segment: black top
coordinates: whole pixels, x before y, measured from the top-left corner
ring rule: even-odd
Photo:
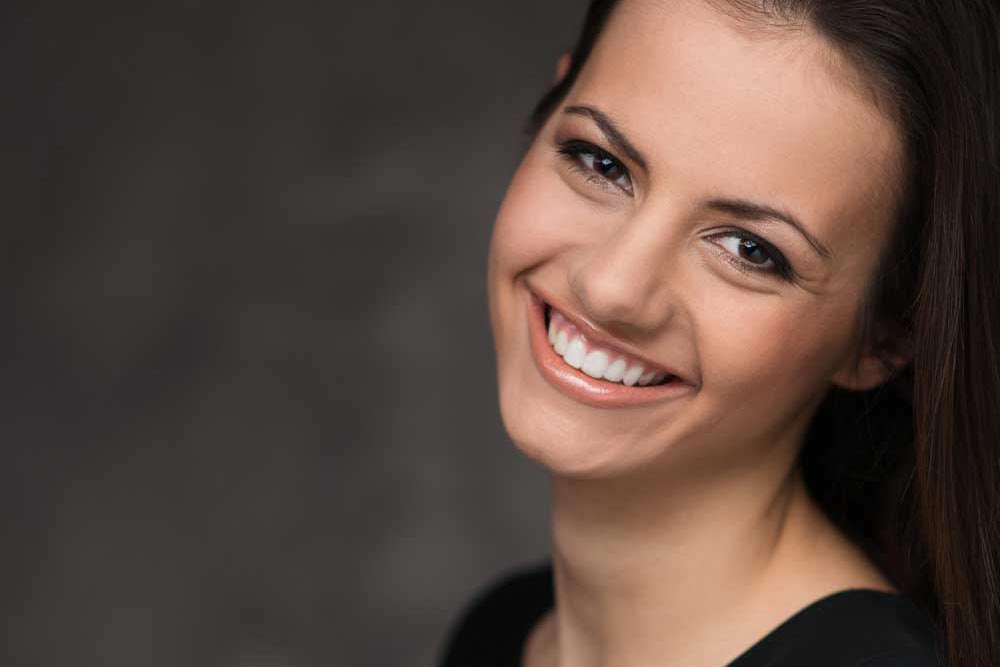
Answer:
[[[866,589],[854,589],[834,593],[809,604],[785,621],[730,663],[727,667],[932,667],[937,665],[933,627],[927,615],[902,595]],[[537,621],[554,606],[552,565],[547,563],[539,567],[516,571],[478,595],[456,623],[446,644],[441,667],[521,667],[524,642]]]

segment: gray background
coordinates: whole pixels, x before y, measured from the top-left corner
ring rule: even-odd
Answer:
[[[574,39],[585,4],[568,0],[484,2],[295,2],[38,3],[0,8],[3,231],[2,426],[1,664],[9,665],[193,666],[430,665],[450,623],[474,591],[509,568],[544,557],[548,550],[546,477],[511,446],[500,424],[485,295],[485,264],[490,225],[524,144],[520,125],[552,76],[556,58]]]

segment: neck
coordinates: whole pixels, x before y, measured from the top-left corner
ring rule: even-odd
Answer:
[[[820,514],[811,501],[794,464],[794,455],[787,455],[769,466],[742,466],[726,474],[690,475],[683,481],[650,474],[644,478],[590,480],[553,477],[553,560],[557,609],[552,620],[555,663],[573,666],[663,664],[691,666],[727,664],[781,620],[809,601],[808,576],[800,565],[808,560],[809,546],[823,541]]]

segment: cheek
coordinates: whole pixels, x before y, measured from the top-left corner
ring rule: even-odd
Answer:
[[[831,374],[844,355],[852,334],[853,306],[849,303],[798,301],[776,296],[770,301],[756,297],[729,303],[724,307],[711,309],[709,316],[701,319],[701,349],[705,367],[705,385],[721,396],[739,400],[731,405],[752,405],[756,408],[784,406],[781,412],[792,412],[827,387]]]
[[[494,329],[497,333],[503,323],[500,315],[508,313],[515,283],[518,276],[559,256],[560,251],[572,240],[568,235],[573,233],[571,223],[580,219],[571,208],[565,194],[565,186],[537,155],[529,152],[514,174],[496,216],[490,242],[488,262],[488,281],[490,308]]]
[[[490,241],[487,269],[488,304],[495,346],[501,368],[507,355],[506,351],[516,339],[517,307],[514,288],[516,277],[527,268],[541,261],[547,252],[532,232],[539,224],[538,213],[546,209],[538,205],[545,197],[544,189],[538,186],[538,179],[532,178],[533,161],[529,152],[519,166],[512,178],[496,216]]]
[[[494,223],[490,249],[490,266],[508,277],[540,263],[551,256],[559,246],[559,239],[566,233],[561,227],[569,217],[560,195],[558,178],[548,173],[538,157],[528,154],[512,178]]]

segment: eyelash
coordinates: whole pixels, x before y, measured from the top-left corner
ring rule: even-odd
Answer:
[[[632,197],[631,184],[631,177],[627,168],[613,156],[596,146],[586,141],[572,139],[559,143],[556,150],[559,155],[566,159],[571,169],[584,175],[587,181],[605,190],[616,189]],[[615,182],[609,180],[581,162],[581,156],[590,156],[596,159],[612,161],[622,172],[623,176],[628,178],[630,188],[626,189]]]
[[[576,139],[571,139],[558,144],[555,151],[565,159],[572,170],[585,176],[587,182],[607,191],[616,189],[632,197],[632,192],[609,180],[581,162],[581,156],[590,156],[596,159],[608,160],[614,162],[631,184],[631,176],[628,170],[617,158],[589,142]],[[707,237],[713,239],[732,237],[751,242],[763,249],[774,266],[767,268],[762,268],[737,256],[723,248],[722,257],[738,270],[746,274],[755,274],[775,277],[788,282],[794,282],[795,274],[790,264],[780,251],[763,239],[744,230],[732,229]]]

